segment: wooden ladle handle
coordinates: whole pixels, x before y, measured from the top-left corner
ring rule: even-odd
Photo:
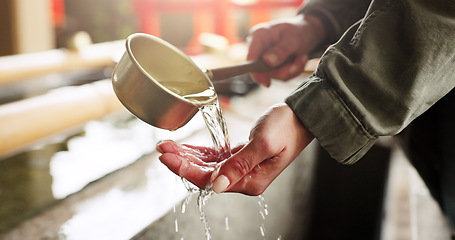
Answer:
[[[226,67],[217,68],[209,70],[206,70],[206,73],[211,80],[213,81],[217,81],[241,75],[252,72],[264,72],[272,70],[274,68],[267,65],[264,61],[260,60],[255,60],[257,61],[248,61],[230,66]]]

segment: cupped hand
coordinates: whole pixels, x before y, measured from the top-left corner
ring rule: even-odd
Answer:
[[[259,24],[252,28],[248,37],[249,47],[247,60],[254,60],[261,59],[266,62],[269,66],[276,68],[272,71],[264,73],[252,73],[251,76],[257,82],[267,87],[271,85],[271,79],[289,80],[297,76],[303,72],[307,59],[307,54],[317,46],[323,39],[325,33],[319,19],[310,15],[307,16],[299,15],[295,17]]]
[[[160,159],[170,170],[201,188],[213,183],[213,190],[218,193],[223,192],[237,192],[249,195],[260,195],[271,183],[297,156],[312,140],[313,136],[306,129],[297,118],[291,109],[286,104],[280,104],[272,107],[259,119],[250,133],[250,138],[248,143],[232,149],[232,156],[226,159],[226,155],[220,155],[211,148],[179,144],[169,140],[163,141],[156,146],[161,153]]]
[[[305,128],[289,106],[285,104],[280,104],[271,107],[256,123],[250,134],[249,142],[224,162],[219,167],[212,177],[213,181],[213,190],[218,193],[227,191],[232,192],[237,192],[249,195],[260,195],[271,183],[299,154],[314,138],[312,134]]]
[[[229,157],[231,153],[215,151],[214,148],[181,144],[171,140],[166,140],[158,142],[156,149],[162,154],[159,158],[161,162],[167,166],[172,172],[181,177],[186,179],[198,187],[204,189],[207,185],[211,184],[211,175],[219,164],[221,162]],[[236,152],[240,148],[238,147],[231,150],[231,152]]]

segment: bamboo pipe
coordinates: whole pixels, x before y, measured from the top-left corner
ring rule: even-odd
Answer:
[[[124,51],[124,40],[119,41],[108,42],[89,45],[83,47],[77,51],[72,51],[64,49],[57,49],[48,51],[0,57],[0,86],[3,85],[25,80],[34,77],[46,74],[58,72],[64,72],[74,70],[106,67],[115,65],[116,58],[120,56]]]
[[[88,121],[98,119],[110,113],[124,108],[115,95],[110,80],[103,80],[101,81],[76,87],[67,87],[55,90],[43,95],[7,104],[0,106],[0,156],[16,152],[24,146],[31,144],[38,140],[82,124]]]

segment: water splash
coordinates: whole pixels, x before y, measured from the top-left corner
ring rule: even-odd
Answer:
[[[261,195],[258,196],[259,200],[258,203],[261,208],[260,210],[260,214],[261,214],[263,219],[265,219],[265,215],[266,217],[268,214],[268,206],[266,202],[264,197]]]
[[[266,238],[265,221],[266,217],[268,214],[268,206],[263,196],[259,194],[258,199],[259,197],[258,204],[260,207],[259,213],[260,213],[262,220],[261,226],[259,228],[260,232],[262,237]]]
[[[211,238],[210,227],[204,209],[204,207],[207,202],[213,193],[214,193],[210,185],[210,187],[200,191],[199,193],[198,200],[198,204],[200,215],[200,219],[202,222],[204,226],[206,238],[208,240],[212,239]]]
[[[197,201],[198,208],[200,215],[200,219],[203,224],[206,237],[207,240],[211,240],[211,236],[210,227],[204,209],[204,207],[214,192],[211,188],[211,186],[208,186],[204,189],[200,189],[195,186],[191,183],[185,179],[182,178],[182,181],[187,189],[187,194],[183,202],[182,203],[181,210],[182,208],[182,214],[185,213],[188,206],[193,196],[193,195],[198,194]]]

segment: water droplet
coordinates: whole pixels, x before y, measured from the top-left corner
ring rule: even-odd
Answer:
[[[178,225],[178,221],[176,218],[174,222],[175,224],[175,232],[177,233],[179,230]]]
[[[229,220],[227,216],[225,218],[225,223],[226,231],[229,231]]]
[[[263,220],[265,220],[265,215],[263,211],[260,211],[260,214]]]
[[[266,232],[265,234],[265,228],[263,224],[261,224],[260,229],[261,234],[264,238],[265,236]]]

